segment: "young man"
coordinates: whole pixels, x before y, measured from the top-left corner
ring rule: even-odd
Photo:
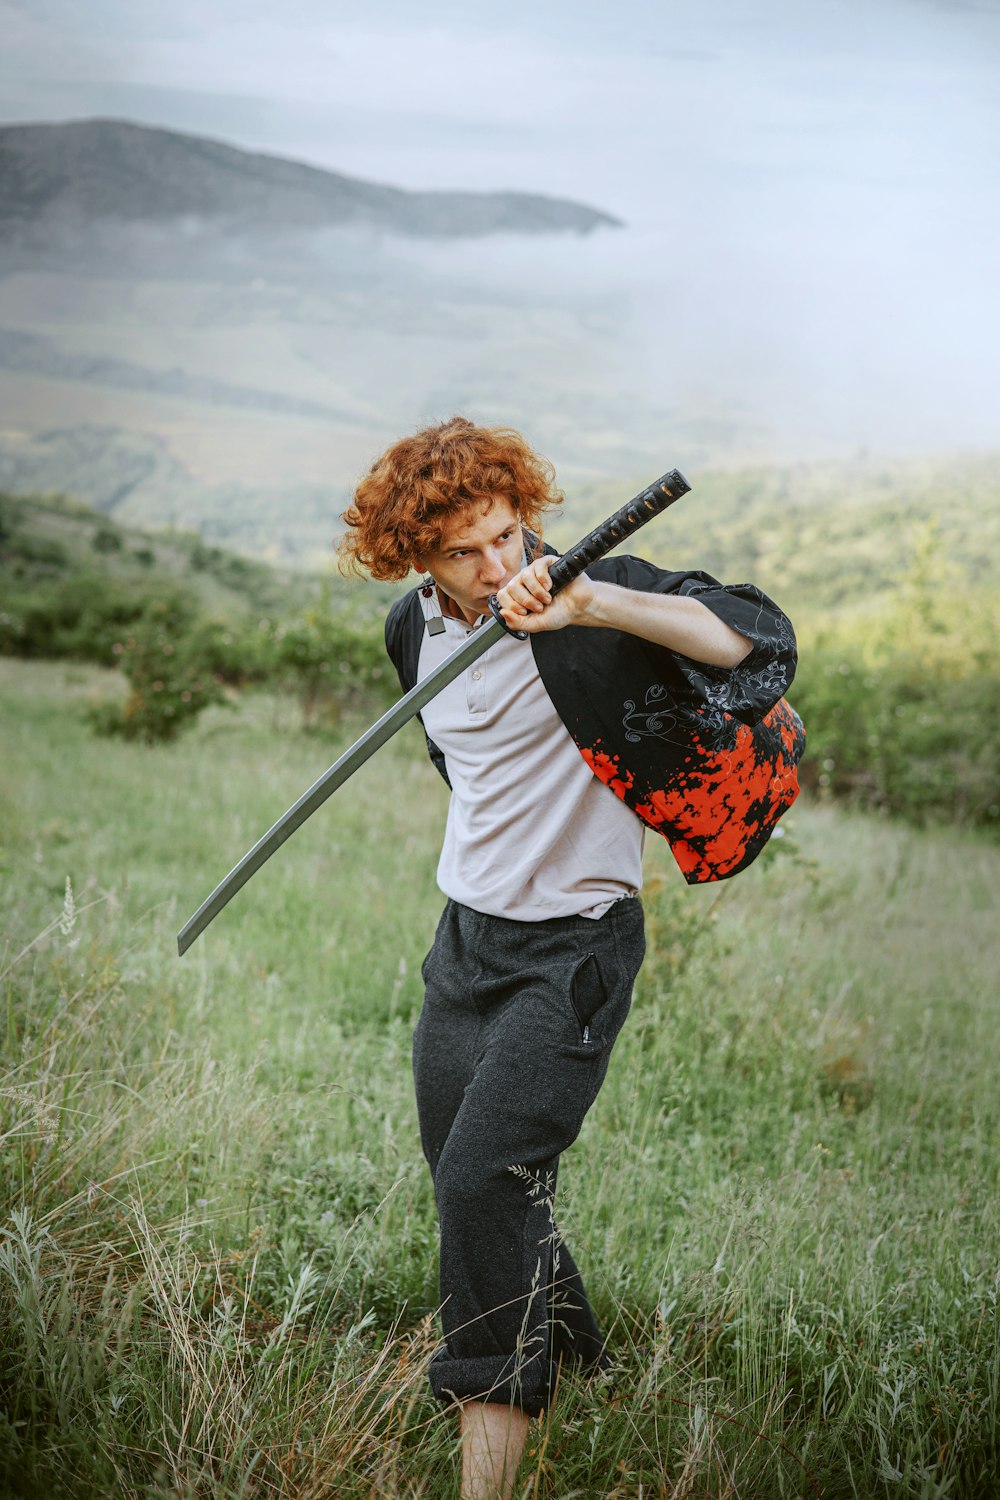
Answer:
[[[423,969],[425,997],[412,1045],[422,1147],[432,1174],[441,1233],[440,1282],[444,1344],[430,1364],[432,1390],[461,1408],[464,1497],[510,1496],[530,1417],[547,1408],[562,1364],[593,1369],[605,1361],[604,1342],[571,1253],[554,1226],[553,1205],[559,1156],[573,1142],[603,1082],[644,952],[640,883],[644,826],[666,831],[688,880],[719,878],[749,863],[794,795],[797,720],[779,701],[795,667],[794,637],[785,616],[754,587],[723,588],[703,573],[666,573],[632,557],[600,561],[552,599],[548,574],[554,555],[538,543],[542,514],[557,502],[551,470],[516,433],[455,419],[393,444],[362,481],[347,512],[342,554],[380,579],[401,579],[413,566],[427,577],[389,610],[385,642],[406,691],[484,622],[494,593],[506,623],[530,638],[505,637],[426,706],[422,716],[430,753],[452,790],[437,878],[448,901]]]

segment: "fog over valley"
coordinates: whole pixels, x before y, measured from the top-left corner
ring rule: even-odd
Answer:
[[[0,486],[65,489],[130,518],[190,525],[249,548],[316,558],[360,470],[398,432],[455,412],[520,426],[556,463],[567,493],[649,479],[662,470],[999,449],[1000,303],[996,293],[999,6],[907,0],[833,0],[821,7],[714,0],[696,13],[642,7],[483,5],[472,14],[435,0],[419,24],[401,4],[379,3],[363,21],[342,6],[299,0],[278,20],[257,3],[131,7],[100,0],[82,17],[63,0],[32,8],[0,0],[7,46],[0,64],[0,122],[132,121],[156,129],[141,160],[108,125],[95,159],[91,125],[64,126],[77,149],[60,190],[45,198],[40,154],[30,169],[0,140]]]

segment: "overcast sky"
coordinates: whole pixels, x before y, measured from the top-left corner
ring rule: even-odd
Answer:
[[[619,274],[648,290],[656,339],[668,336],[672,301],[682,326],[726,325],[737,384],[774,378],[778,393],[812,377],[806,353],[840,371],[845,430],[870,443],[862,409],[881,385],[896,390],[899,413],[885,428],[889,444],[912,442],[904,414],[936,444],[997,444],[996,395],[1000,341],[1000,0],[721,0],[657,5],[648,0],[488,0],[484,3],[312,0],[144,0],[0,0],[0,117],[8,121],[111,115],[198,132],[402,186],[519,188],[575,197],[621,215],[630,232],[583,248],[568,275]],[[566,252],[530,263],[529,274],[561,276]],[[770,352],[757,367],[747,353],[763,340]]]
[[[8,121],[110,114],[207,133],[404,185],[520,187],[592,197],[634,219],[655,212],[665,185],[711,177],[711,193],[767,191],[776,171],[831,190],[852,180],[906,195],[935,187],[946,197],[997,186],[1000,133],[1000,0],[704,0],[698,7],[638,0],[556,0],[469,4],[375,0],[363,7],[328,0],[169,0],[1,0],[3,115]]]

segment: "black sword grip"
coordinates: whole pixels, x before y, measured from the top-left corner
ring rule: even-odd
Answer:
[[[590,565],[632,534],[690,490],[691,486],[679,470],[674,469],[664,475],[622,507],[554,563],[550,570],[551,592],[553,596],[570,583]]]

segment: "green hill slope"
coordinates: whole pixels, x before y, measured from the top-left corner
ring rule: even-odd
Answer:
[[[636,549],[669,568],[704,567],[729,583],[750,579],[772,593],[796,622],[801,661],[791,697],[807,724],[810,752],[802,768],[804,784],[825,795],[917,819],[942,817],[995,830],[1000,826],[1000,754],[994,730],[1000,708],[1000,681],[994,644],[1000,624],[1000,598],[994,581],[1000,531],[999,460],[987,456],[934,465],[823,466],[691,475],[695,490],[636,539]],[[123,668],[132,688],[125,718],[170,703],[170,722],[141,725],[151,739],[206,706],[190,686],[212,681],[235,688],[267,682],[299,693],[306,724],[367,692],[375,700],[393,696],[395,680],[384,659],[381,624],[388,602],[402,587],[299,574],[207,545],[194,533],[131,531],[70,500],[0,498],[0,651],[23,656],[82,658]],[[630,492],[602,486],[573,497],[549,531],[556,544],[569,545]]]
[[[69,577],[83,575],[139,592],[174,586],[191,592],[201,608],[212,613],[231,614],[249,610],[283,612],[319,593],[319,578],[286,570],[204,543],[196,533],[175,531],[152,532],[121,525],[89,507],[65,496],[15,497],[0,492],[0,575],[6,607],[38,588],[66,582]]]
[[[947,459],[820,464],[688,473],[694,489],[666,517],[643,532],[635,548],[664,567],[703,567],[725,581],[753,580],[797,614],[866,608],[898,589],[908,572],[920,535],[932,524],[942,580],[977,592],[994,587],[1000,548],[1000,454]],[[599,486],[569,497],[563,517],[550,528],[554,545],[570,545],[578,534],[656,476],[646,475],[623,487]]]

